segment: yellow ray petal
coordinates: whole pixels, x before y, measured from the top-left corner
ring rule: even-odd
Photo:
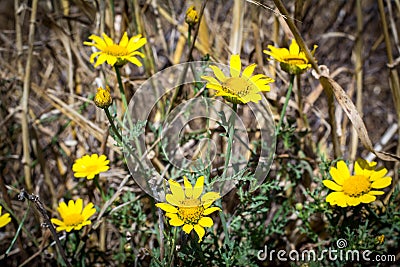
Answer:
[[[204,176],[200,176],[197,180],[194,187],[193,188],[193,197],[194,199],[198,199],[202,193],[203,192],[204,182]]]
[[[167,203],[158,203],[154,205],[161,209],[169,213],[177,213],[178,211],[179,210],[175,207]]]
[[[289,53],[292,55],[298,55],[300,52],[300,48],[297,43],[295,39],[292,39],[292,42],[290,46],[289,47]]]
[[[119,43],[119,45],[123,47],[127,47],[129,41],[128,37],[127,32],[124,32],[124,33]]]
[[[332,205],[337,205],[342,207],[346,207],[347,206],[346,201],[346,195],[342,192],[332,192],[326,197],[326,201]]]
[[[210,66],[210,67],[213,71],[218,80],[222,81],[220,82],[225,82],[226,78],[227,79],[223,72],[217,67],[215,66]]]
[[[182,229],[185,233],[190,234],[191,230],[192,232],[193,226],[194,225],[189,224],[185,224],[182,228]]]
[[[179,201],[183,201],[185,199],[185,195],[183,190],[180,184],[179,183],[175,181],[170,179],[169,181],[170,189],[175,199]]]
[[[250,78],[253,73],[255,68],[256,68],[257,65],[256,64],[252,64],[248,66],[244,69],[244,70],[242,74],[242,77]]]
[[[232,55],[230,61],[230,73],[231,77],[239,77],[241,70],[241,60],[239,55]]]
[[[211,227],[213,224],[213,220],[209,217],[202,217],[198,222],[199,225],[203,227]]]
[[[371,187],[377,189],[381,189],[386,187],[390,185],[392,181],[392,178],[390,177],[383,177],[385,178],[381,178],[374,181],[371,185]]]
[[[202,227],[198,224],[197,223],[194,227],[194,229],[196,232],[199,238],[199,241],[198,242],[200,243],[205,234],[205,231],[203,227]]]
[[[330,189],[336,191],[341,192],[339,191],[343,191],[343,187],[339,185],[331,180],[323,180],[323,184]]]
[[[186,176],[183,177],[184,181],[185,193],[187,198],[193,198],[193,187],[189,181]]]
[[[218,207],[211,207],[213,208],[208,208],[204,210],[203,215],[205,215],[205,216],[210,214],[216,211],[220,211],[222,210]]]

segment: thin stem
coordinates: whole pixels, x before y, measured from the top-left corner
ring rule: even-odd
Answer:
[[[293,88],[293,84],[295,75],[291,74],[290,75],[290,81],[283,108],[281,113],[279,122],[277,128],[276,135],[280,135],[279,134],[281,131],[281,127],[283,120],[284,117],[286,113],[286,111],[291,94]]]
[[[99,190],[101,194],[101,196],[104,202],[106,201],[106,197],[104,192],[101,186],[100,187],[99,178],[99,174],[96,174],[94,178],[94,182],[96,186]]]
[[[64,250],[59,239],[56,231],[43,205],[38,196],[32,194],[30,195],[23,189],[22,189],[18,196],[18,200],[22,200],[26,199],[33,202],[34,203],[36,208],[39,212],[43,218],[52,235],[56,243],[56,245],[65,263],[68,267],[72,266],[70,262],[68,260]]]
[[[191,242],[195,243],[195,246],[199,256],[200,256],[200,259],[203,265],[203,266],[207,266],[207,264],[205,260],[203,252],[199,243],[200,242],[196,242],[196,240],[192,239],[191,238]]]
[[[128,110],[128,106],[125,93],[124,88],[121,77],[120,71],[120,67],[118,66],[114,66],[118,82],[120,92],[122,101],[123,102],[124,110]]]
[[[173,266],[174,256],[176,243],[177,233],[177,227],[174,227],[172,241],[171,240],[171,245],[169,253],[169,257],[167,266]]]
[[[108,108],[105,108],[104,110],[109,121],[112,129],[115,134],[119,140],[120,141],[122,142],[122,137],[120,133],[119,132],[116,127],[109,111]]]
[[[196,40],[198,36],[200,25],[206,4],[207,4],[208,0],[204,0],[206,1],[203,1],[199,15],[199,23],[195,29],[193,36],[193,41],[192,41],[186,61],[187,62],[191,61],[191,56],[195,46]],[[184,84],[183,82],[187,74],[187,69],[188,71],[189,64],[186,64],[183,70],[179,82],[180,86],[177,87],[173,95],[166,114],[170,113],[173,107],[174,102],[176,101],[177,97],[182,89]]]
[[[228,130],[228,139],[227,150],[225,154],[225,160],[224,169],[222,177],[225,178],[228,168],[229,163],[231,156],[231,151],[233,140],[234,134],[235,116],[237,112],[237,104],[233,104],[233,112],[230,117],[229,119]]]
[[[224,239],[224,243],[227,244],[228,244],[229,237],[229,233],[227,225],[226,217],[224,212],[222,211],[221,210],[220,215],[221,222],[223,229],[224,235],[225,235]],[[222,205],[221,206],[222,208]]]
[[[188,29],[188,33],[187,42],[189,49],[191,46],[191,35],[192,27],[189,23]],[[191,60],[192,56],[193,55],[189,54],[189,61]]]
[[[29,31],[28,41],[28,45],[29,43],[25,71],[23,86],[23,92],[21,100],[21,110],[22,108],[21,117],[22,138],[23,144],[23,153],[24,175],[25,183],[28,191],[31,192],[33,191],[33,186],[31,176],[31,164],[32,162],[30,154],[30,141],[28,113],[29,99],[31,84],[31,72],[32,62],[33,48],[35,33],[35,25],[37,12],[38,0],[34,0],[32,4]]]

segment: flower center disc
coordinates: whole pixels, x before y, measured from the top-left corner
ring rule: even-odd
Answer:
[[[198,199],[186,199],[182,206],[178,207],[178,217],[186,223],[192,224],[193,223],[197,223],[198,221],[202,216],[204,211],[204,207],[203,207]]]
[[[125,56],[129,54],[129,51],[124,47],[114,44],[115,45],[107,46],[103,49],[104,54],[105,53],[114,56],[118,57],[119,56]]]
[[[65,224],[69,226],[74,226],[79,224],[83,222],[84,219],[82,215],[80,214],[68,214],[64,219]]]
[[[248,82],[246,78],[240,77],[231,77],[233,78],[229,78],[223,83],[222,84],[222,88],[225,92],[242,97],[248,94],[252,86],[252,84]]]
[[[357,197],[368,192],[369,192],[371,184],[371,183],[367,177],[363,175],[357,175],[349,177],[347,180],[344,181],[343,186],[343,192],[348,195],[353,197]]]
[[[88,172],[95,172],[99,169],[97,168],[100,168],[100,164],[98,165],[92,164],[94,165],[89,165],[85,166],[85,171]]]
[[[287,64],[296,65],[307,64],[306,60],[303,58],[301,58],[294,56],[289,55],[289,56],[284,57],[285,62],[289,63]]]

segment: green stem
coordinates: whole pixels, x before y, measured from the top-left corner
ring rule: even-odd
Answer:
[[[195,245],[196,249],[198,253],[197,253],[200,257],[201,263],[202,261],[202,266],[207,266],[207,264],[205,260],[203,252],[200,245],[196,240],[192,239],[191,238],[191,243],[192,241]]]
[[[229,163],[231,155],[231,151],[233,140],[234,134],[235,116],[237,112],[237,104],[233,104],[233,112],[230,117],[229,119],[228,132],[228,141],[227,150],[225,154],[225,160],[224,169],[222,177],[225,178]]]
[[[285,102],[281,113],[279,123],[278,123],[276,135],[279,135],[280,131],[281,133],[281,128],[284,116],[285,116],[286,112],[286,111],[290,97],[293,88],[293,84],[295,75],[291,74],[290,75],[290,81],[288,89],[286,96]]]
[[[108,107],[106,108],[104,108],[104,110],[109,121],[112,129],[115,134],[121,143],[123,141],[122,138],[121,134],[119,132],[116,127],[109,111]]]
[[[172,266],[175,253],[175,246],[177,234],[177,227],[174,227],[172,240],[170,249],[168,257],[168,262],[167,266]]]
[[[221,223],[223,228],[224,236],[225,234],[224,240],[224,244],[228,244],[230,238],[229,237],[229,233],[227,225],[225,213],[222,211],[221,210],[220,215]],[[220,203],[219,204],[222,208],[222,204]]]
[[[122,101],[123,102],[124,110],[128,110],[128,106],[124,89],[121,77],[120,71],[120,67],[116,66],[114,66],[118,82]]]
[[[191,43],[191,33],[192,27],[193,26],[189,25],[188,30],[188,35],[187,40],[188,46],[190,49]]]
[[[104,192],[101,186],[100,187],[99,178],[99,174],[97,174],[96,176],[95,174],[94,181],[94,182],[96,186],[99,190],[101,194],[101,196],[104,202],[106,202],[106,197]]]

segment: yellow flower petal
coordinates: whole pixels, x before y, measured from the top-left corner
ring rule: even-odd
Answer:
[[[155,205],[155,206],[169,213],[177,213],[178,211],[179,210],[175,207],[167,203],[158,203],[156,204]]]
[[[64,225],[64,222],[58,219],[54,218],[52,218],[51,221],[53,224],[58,225]]]
[[[185,198],[185,194],[181,186],[178,182],[175,181],[170,179],[169,182],[171,192],[176,201],[179,202],[183,201]]]
[[[110,46],[114,45],[114,44],[113,40],[104,33],[102,34],[105,44],[106,42],[106,46]]]
[[[187,198],[193,198],[193,191],[194,191],[192,186],[190,182],[189,181],[185,175],[183,178],[184,180],[185,194]]]
[[[211,227],[213,224],[213,220],[209,217],[202,217],[198,222],[199,225],[203,227]]]
[[[134,64],[139,67],[143,66],[142,65],[142,64],[137,58],[133,57],[130,57],[126,58],[128,61]]]
[[[225,82],[226,78],[226,76],[224,74],[218,67],[214,66],[210,66],[210,67],[213,71],[218,80],[222,81],[220,82]]]
[[[119,45],[123,47],[127,47],[128,45],[129,40],[128,37],[127,32],[124,32],[124,33],[120,41]]]
[[[298,55],[300,52],[300,48],[297,43],[295,39],[292,39],[292,42],[290,46],[289,47],[289,53],[292,55]]]
[[[212,83],[210,84],[212,84],[221,86],[220,82],[216,79],[214,77],[206,76],[201,76],[201,78],[209,82],[208,84]]]
[[[348,206],[356,206],[360,204],[361,203],[361,199],[358,197],[351,197],[347,195],[345,195],[345,199]]]
[[[392,181],[392,178],[390,177],[383,177],[385,178],[380,178],[374,181],[371,185],[371,187],[377,189],[381,189],[386,187],[390,185]]]
[[[337,205],[342,207],[346,207],[347,206],[346,199],[346,195],[342,192],[332,192],[326,197],[326,201],[332,205]]]
[[[344,180],[350,177],[350,173],[345,162],[343,161],[339,161],[337,164],[337,168],[333,167],[330,168],[330,173],[334,181],[339,185],[343,185]]]
[[[194,229],[196,232],[199,238],[198,244],[199,243],[200,243],[205,234],[205,232],[204,228],[197,224],[194,227]]]
[[[220,92],[224,93],[222,88],[221,85],[218,85],[209,83],[206,85],[206,89],[207,88],[214,90],[218,92]]]
[[[83,216],[85,220],[89,219],[91,216],[95,214],[96,210],[93,203],[89,202],[87,206],[86,205],[82,212],[82,216]]]
[[[230,61],[230,73],[231,77],[239,77],[241,70],[241,60],[239,55],[232,55]]]
[[[186,224],[182,227],[182,229],[186,234],[190,234],[190,233],[194,227],[192,226],[194,225]]]
[[[371,190],[371,192],[370,190],[368,194],[373,195],[382,195],[385,193],[382,191]]]
[[[242,77],[250,78],[252,75],[257,65],[255,64],[250,64],[252,65],[247,66],[244,70],[242,74]]]
[[[193,198],[195,199],[199,198],[203,191],[204,183],[204,176],[200,176],[197,180],[194,187],[193,188]]]
[[[371,174],[370,179],[372,181],[374,181],[380,178],[382,178],[386,175],[388,171],[387,169],[382,167],[382,168],[376,170]]]
[[[1,228],[7,225],[11,220],[10,214],[9,213],[5,213],[2,215],[1,216],[2,212],[2,207],[0,204],[0,228]]]
[[[208,208],[204,210],[203,215],[208,215],[216,211],[220,211],[222,210],[218,207],[211,207],[213,208]]]
[[[370,194],[366,194],[359,197],[361,198],[359,198],[362,203],[370,203],[376,200],[376,197],[373,195],[369,193]]]
[[[323,180],[323,184],[330,189],[336,191],[343,191],[343,187],[330,180]]]
[[[202,202],[204,207],[207,208],[216,200],[220,198],[221,197],[219,193],[215,192],[209,192],[205,194],[201,197],[201,202]]]
[[[170,218],[169,224],[172,226],[174,226],[178,227],[183,225],[184,223],[184,221],[179,218],[176,214],[172,214],[170,213],[168,217]]]

